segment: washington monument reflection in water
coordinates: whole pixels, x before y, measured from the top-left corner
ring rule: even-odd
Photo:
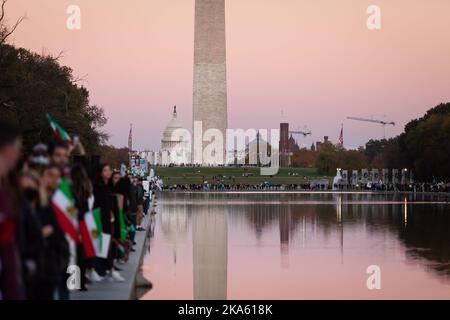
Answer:
[[[231,193],[177,193],[165,192],[160,195],[154,236],[151,240],[151,255],[144,267],[144,273],[155,285],[145,299],[385,299],[450,298],[450,230],[449,200],[443,196],[362,194],[254,193],[245,194]],[[374,264],[379,265],[382,271],[382,290],[368,290],[366,286],[366,268]]]
[[[228,211],[226,206],[215,208],[208,206],[197,207],[193,216],[192,229],[193,257],[194,299],[198,300],[213,299],[227,299],[227,270],[228,248],[228,231],[227,227]]]

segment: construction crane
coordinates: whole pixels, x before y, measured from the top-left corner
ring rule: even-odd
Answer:
[[[347,119],[351,120],[368,122],[380,124],[383,126],[384,134],[384,140],[386,137],[386,125],[390,125],[395,126],[395,122],[391,121],[387,121],[381,120],[364,118],[354,117],[347,117]]]
[[[291,136],[292,138],[292,135],[303,135],[304,138],[308,137],[307,136],[312,134],[310,130],[306,130],[306,127],[305,130],[289,131],[289,133]],[[298,144],[298,141],[297,142]]]
[[[303,135],[305,139],[306,137],[307,136],[312,134],[311,131],[289,131],[290,134],[293,135],[291,134],[296,134]]]

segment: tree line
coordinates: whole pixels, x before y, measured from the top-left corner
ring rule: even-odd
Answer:
[[[108,135],[100,129],[107,123],[103,109],[90,103],[88,90],[79,84],[79,80],[75,77],[71,68],[61,65],[59,61],[60,56],[40,55],[23,48],[18,48],[8,44],[7,40],[25,18],[21,17],[10,27],[6,22],[5,7],[7,0],[0,0],[0,113],[3,119],[20,127],[23,133],[23,142],[25,151],[29,151],[32,146],[40,142],[51,142],[55,138],[46,118],[48,112],[58,123],[72,135],[78,135],[89,153],[98,153],[100,145],[106,142]]]
[[[406,124],[404,132],[394,138],[377,140],[370,140],[357,150],[347,150],[328,142],[322,143],[316,152],[304,149],[295,152],[292,159],[293,165],[303,167],[316,167],[320,174],[334,175],[337,168],[347,169],[380,168],[405,168],[412,170],[416,179],[422,181],[450,181],[450,103],[443,103],[430,109],[420,118],[412,120]]]

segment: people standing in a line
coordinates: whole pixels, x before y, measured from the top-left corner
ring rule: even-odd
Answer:
[[[75,205],[78,211],[78,222],[83,221],[86,213],[92,209],[89,205],[89,200],[93,195],[93,186],[84,167],[80,165],[76,165],[71,169],[72,191],[75,201]],[[85,252],[83,245],[80,238],[80,241],[77,245],[77,264],[80,269],[81,291],[87,291],[86,280],[87,271],[88,269],[90,278],[97,281],[101,280],[97,274],[90,274],[96,271],[92,271],[93,263],[93,258],[87,258]]]
[[[42,176],[42,182],[46,192],[46,203],[39,208],[38,212],[40,221],[42,226],[43,246],[42,273],[39,286],[39,298],[45,300],[52,300],[56,298],[62,299],[67,297],[58,296],[58,289],[66,286],[65,276],[69,261],[70,255],[69,246],[64,233],[60,226],[55,213],[50,204],[53,195],[59,186],[62,174],[58,166],[52,164],[43,169]]]
[[[125,243],[122,242],[122,230],[121,219],[123,219],[124,198],[123,195],[118,192],[119,183],[121,179],[120,172],[113,172],[110,181],[111,188],[113,193],[114,200],[113,204],[114,224],[114,232],[113,230],[114,237],[112,238],[113,254],[114,260],[119,261],[125,252],[124,251],[124,247]],[[114,267],[117,271],[122,271],[115,264]]]
[[[104,164],[100,166],[97,180],[94,184],[94,195],[95,199],[94,206],[96,208],[100,208],[101,212],[102,227],[103,233],[110,235],[111,239],[114,237],[114,225],[115,221],[114,212],[114,202],[115,198],[110,184],[110,180],[112,175],[112,171],[109,165]],[[114,267],[114,261],[115,253],[112,251],[115,249],[113,245],[109,246],[108,254],[106,259],[100,258],[97,259],[97,265],[98,273],[102,276],[107,276],[109,280],[120,281],[124,281],[124,279]]]
[[[144,229],[141,225],[143,220],[144,214],[144,199],[145,191],[143,185],[143,181],[142,177],[137,179],[136,189],[137,209],[137,218],[136,216],[137,231],[144,231]]]
[[[132,245],[137,244],[134,242],[135,226],[135,218],[134,220],[130,217],[131,199],[131,192],[132,182],[126,174],[125,176],[121,177],[115,185],[114,190],[119,197],[123,199],[122,204],[122,208],[127,230],[127,236],[128,240],[130,240]],[[130,251],[135,251],[131,246]],[[115,175],[115,179],[118,179],[117,175]],[[119,208],[120,206],[120,199],[119,201]]]
[[[9,175],[15,167],[20,155],[21,149],[21,140],[20,131],[15,127],[1,121],[0,124],[0,267],[0,299],[22,299],[23,295],[21,291],[21,277],[20,264],[17,246],[16,235],[18,222],[17,201],[17,191],[14,185],[14,178]]]
[[[138,207],[137,202],[138,204],[137,195],[137,180],[133,178],[129,175],[128,178],[130,182],[130,188],[129,192],[130,198],[130,203],[128,215],[128,219],[129,219],[131,223],[130,234],[130,238],[134,245],[135,241],[135,235],[137,227],[137,215]]]
[[[21,217],[19,227],[18,238],[22,270],[23,288],[24,297],[29,300],[34,300],[39,299],[39,284],[42,273],[42,266],[44,239],[43,240],[42,229],[38,214],[38,210],[42,205],[46,203],[44,190],[43,189],[41,179],[38,173],[33,171],[25,171],[20,174],[19,181],[19,185],[21,193],[20,206]]]

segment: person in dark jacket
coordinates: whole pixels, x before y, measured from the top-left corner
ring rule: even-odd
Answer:
[[[135,245],[135,236],[137,225],[137,212],[138,208],[137,203],[137,193],[136,189],[137,185],[137,180],[132,178],[128,175],[129,185],[129,204],[130,202],[128,213],[127,211],[127,216],[132,225],[131,224],[130,233],[130,239]]]
[[[39,283],[42,272],[42,264],[44,240],[42,234],[42,228],[37,210],[40,208],[42,201],[42,193],[41,180],[38,174],[32,171],[20,174],[19,182],[22,196],[21,199],[21,220],[18,236],[19,247],[22,264],[22,271],[24,296],[29,300],[34,300],[39,299]]]
[[[112,175],[112,171],[110,165],[102,164],[98,170],[98,177],[94,185],[94,195],[95,199],[94,206],[96,208],[100,208],[101,214],[103,233],[109,234],[112,240],[114,237],[114,226],[115,222],[114,210],[116,206],[114,202],[116,199],[114,195],[110,181]],[[124,279],[117,270],[114,269],[114,247],[110,245],[108,252],[108,256],[106,259],[98,258],[97,261],[97,267],[98,271],[101,276],[106,275],[110,279],[116,281],[124,281]]]
[[[71,169],[72,190],[75,201],[75,205],[78,211],[78,221],[83,221],[86,213],[92,209],[89,206],[89,199],[93,194],[93,186],[83,165],[77,164]],[[77,265],[79,266],[81,274],[81,291],[87,291],[86,282],[86,270],[92,268],[93,259],[88,259],[85,254],[84,248],[82,242],[77,244]]]
[[[137,211],[136,221],[137,227],[137,231],[144,231],[144,228],[141,226],[144,215],[144,200],[145,190],[143,186],[143,181],[142,177],[137,179],[136,190]]]
[[[65,285],[63,276],[66,272],[68,266],[70,254],[69,250],[69,246],[64,233],[60,226],[55,213],[50,204],[52,196],[59,186],[62,174],[58,166],[54,165],[50,165],[43,170],[42,181],[47,193],[47,204],[38,209],[38,213],[42,228],[42,234],[44,239],[43,244],[42,275],[39,285],[39,298],[43,300],[54,300],[57,289]]]

